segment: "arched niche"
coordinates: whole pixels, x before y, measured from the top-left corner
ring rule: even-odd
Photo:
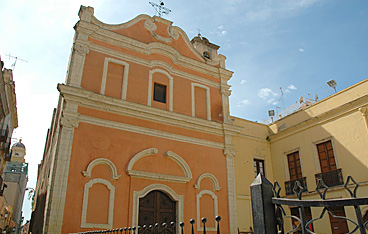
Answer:
[[[91,177],[91,173],[93,168],[98,165],[102,164],[107,166],[110,170],[111,174],[111,179],[113,180],[117,180],[122,175],[118,175],[117,173],[117,170],[114,164],[114,163],[109,160],[105,158],[100,158],[93,160],[87,167],[86,171],[83,171],[82,174],[86,177]]]
[[[189,165],[185,161],[185,160],[175,153],[171,151],[165,152],[165,156],[173,161],[180,166],[181,169],[183,170],[184,176],[177,176],[165,174],[156,173],[134,170],[133,171],[133,167],[136,162],[141,159],[148,156],[155,155],[159,152],[156,148],[151,148],[142,151],[138,153],[134,156],[132,158],[129,162],[127,168],[127,173],[132,177],[157,180],[163,181],[167,181],[181,183],[185,183],[189,182],[192,178],[192,174]]]
[[[212,182],[214,187],[214,191],[218,191],[222,188],[219,185],[219,183],[217,179],[213,174],[209,173],[204,173],[200,175],[197,180],[196,184],[193,186],[197,189],[200,189],[200,185],[201,181],[205,178],[207,178]]]
[[[115,191],[115,187],[108,181],[100,178],[90,180],[88,183],[85,184],[84,189],[83,203],[82,207],[81,226],[83,228],[106,228],[104,229],[112,228],[113,222],[113,216]],[[101,223],[88,223],[87,220],[88,207],[89,193],[91,187],[96,184],[102,184],[106,186],[109,191],[109,195],[108,216],[108,222],[107,224]]]
[[[213,203],[214,213],[212,217],[214,218],[214,217],[218,216],[218,198],[214,193],[214,192],[207,190],[202,190],[201,192],[196,195],[197,205],[197,219],[198,221],[201,220],[201,199],[203,195],[210,195],[213,200]],[[206,230],[209,231],[216,231],[216,226],[210,227],[212,226],[206,226]],[[201,225],[201,222],[197,222],[197,231],[202,231],[204,230],[203,227],[199,226]]]

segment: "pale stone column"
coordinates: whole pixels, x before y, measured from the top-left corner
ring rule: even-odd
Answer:
[[[368,131],[368,119],[367,114],[368,110],[367,112],[368,108],[366,107],[362,107],[360,108],[359,109],[359,110],[361,113],[365,122],[367,129]]]
[[[76,113],[78,105],[76,104],[64,104],[64,109],[60,122],[58,140],[51,153],[53,155],[51,165],[49,181],[49,185],[47,193],[43,233],[54,234],[60,234],[62,230],[65,203],[69,170],[71,152],[74,132],[74,129],[78,127],[78,114]]]
[[[229,222],[230,234],[236,234],[237,232],[237,219],[236,198],[235,176],[234,158],[236,154],[235,150],[233,149],[224,149],[224,154],[226,157],[227,179],[228,194],[229,216]]]
[[[67,76],[66,80],[66,84],[76,87],[80,87],[85,60],[86,56],[89,52],[89,47],[91,43],[88,40],[89,35],[95,31],[93,29],[89,29],[90,22],[94,12],[94,8],[90,7],[81,6],[79,13],[80,21],[74,26],[75,32],[74,41],[72,50],[69,62]]]
[[[231,94],[231,90],[229,90],[230,86],[227,85],[222,87],[220,93],[221,91],[222,96],[223,110],[223,122],[227,124],[231,124],[230,119],[229,102],[229,97]]]

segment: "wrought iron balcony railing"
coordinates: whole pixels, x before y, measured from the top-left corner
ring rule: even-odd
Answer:
[[[321,180],[329,187],[337,186],[345,184],[344,183],[344,182],[342,174],[342,168],[334,170],[328,172],[316,174],[315,176],[316,180],[316,184],[320,178],[320,180]]]
[[[308,191],[307,188],[306,177],[301,177],[303,178],[294,179],[296,180],[286,181],[285,184],[285,189],[286,195],[290,195],[294,194],[293,188],[294,188],[296,181],[299,181],[302,187],[303,187],[303,191],[301,192],[305,192]]]

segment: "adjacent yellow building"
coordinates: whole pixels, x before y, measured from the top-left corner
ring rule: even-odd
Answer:
[[[271,182],[278,181],[282,187],[281,196],[295,197],[292,190],[296,179],[308,189],[303,195],[303,199],[316,199],[320,197],[315,191],[317,178],[322,178],[329,187],[327,198],[342,198],[350,196],[343,186],[349,174],[360,184],[358,196],[363,197],[368,195],[368,122],[367,117],[368,95],[368,78],[350,87],[281,119],[267,126],[234,117],[234,124],[243,128],[233,139],[237,153],[235,159],[235,170],[237,198],[238,224],[241,231],[249,231],[252,226],[250,192],[250,185],[253,181],[256,174],[262,171]],[[341,221],[325,215],[322,221],[315,223],[313,228],[316,233],[344,233],[353,227]],[[334,210],[335,214],[348,217],[356,217],[353,209],[340,207]],[[307,219],[316,218],[320,215],[321,209],[312,209],[311,211],[307,210]],[[367,222],[368,207],[362,207],[362,212]],[[290,230],[292,220],[286,220],[286,226]],[[296,210],[292,208],[287,211],[296,214]]]

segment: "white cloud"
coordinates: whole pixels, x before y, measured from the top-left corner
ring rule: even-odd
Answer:
[[[228,32],[224,30],[222,31],[221,32],[222,37],[223,36],[227,35]]]
[[[292,84],[291,83],[288,87],[288,89],[292,90],[296,90],[298,88]]]
[[[241,80],[240,83],[242,85],[246,84],[248,82],[245,80]]]
[[[269,88],[263,88],[259,90],[258,93],[258,97],[259,97],[265,100],[269,98],[270,97],[275,97],[279,95],[275,92],[274,92]]]
[[[299,52],[304,52],[305,51],[302,47],[301,49],[300,47]]]
[[[251,102],[247,99],[243,99],[245,100],[240,100],[237,104],[238,108],[239,107],[246,105],[249,105]]]
[[[222,25],[221,25],[217,28],[221,30],[225,27]]]

